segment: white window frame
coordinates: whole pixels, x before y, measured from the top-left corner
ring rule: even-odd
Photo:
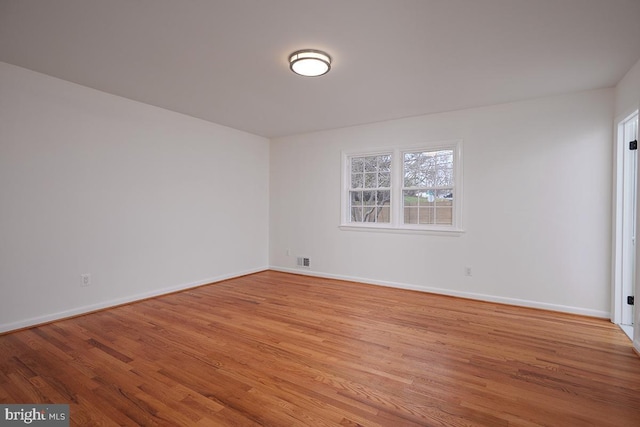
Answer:
[[[368,152],[364,155],[354,154],[349,155],[347,159],[347,172],[350,176],[346,178],[346,192],[345,196],[351,201],[350,194],[352,190],[350,181],[353,175],[353,171],[351,169],[351,159],[360,157],[389,156],[393,158],[393,152],[389,150],[378,152]],[[392,192],[392,188],[388,187],[382,187],[370,188],[365,186],[361,188],[362,191],[373,191],[378,192],[379,190]],[[381,222],[376,221],[372,222],[366,222],[366,224],[379,224],[384,227],[388,226],[389,222]],[[389,216],[393,215],[391,211],[392,207],[391,200],[388,205],[389,209]],[[347,212],[347,220],[349,221],[351,217],[351,212]],[[391,165],[391,174],[393,174],[393,165]],[[392,175],[390,179],[392,183],[394,179]],[[351,203],[347,201],[347,205],[351,205]],[[356,222],[356,224],[361,224],[361,222]],[[358,191],[359,189],[354,189]]]
[[[449,140],[410,146],[398,146],[365,150],[351,150],[342,152],[341,185],[341,208],[340,229],[352,231],[373,231],[403,233],[421,233],[428,234],[461,235],[464,231],[462,220],[463,188],[462,140]],[[454,189],[452,225],[420,224],[404,224],[402,189],[403,185],[403,158],[405,152],[426,151],[439,151],[442,150],[452,150],[454,157]],[[358,222],[351,222],[349,195],[351,174],[350,167],[350,159],[354,157],[383,155],[390,153],[392,157],[391,170],[391,207],[389,223]]]

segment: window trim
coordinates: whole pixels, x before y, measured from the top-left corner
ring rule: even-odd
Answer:
[[[460,235],[465,232],[462,221],[463,193],[462,139],[457,139],[413,145],[357,150],[341,151],[341,200],[340,229],[351,231],[372,231],[415,234],[455,235]],[[454,158],[454,184],[453,225],[417,224],[403,224],[402,200],[397,195],[402,195],[403,177],[403,160],[405,152],[422,151],[453,150]],[[390,223],[356,223],[350,221],[348,196],[350,188],[350,157],[383,155],[390,153],[392,157],[391,170],[391,186]]]

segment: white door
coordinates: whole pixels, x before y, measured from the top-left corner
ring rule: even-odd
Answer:
[[[619,137],[624,148],[623,161],[622,222],[622,289],[620,294],[621,300],[621,325],[633,325],[633,305],[628,304],[628,296],[634,296],[636,269],[636,239],[637,217],[636,213],[637,207],[637,175],[638,151],[630,149],[630,142],[637,141],[638,121],[638,112],[621,122],[619,129]]]

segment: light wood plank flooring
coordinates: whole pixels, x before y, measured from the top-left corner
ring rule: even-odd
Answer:
[[[174,294],[0,336],[0,403],[70,403],[71,425],[174,426],[554,426],[640,426],[640,358],[632,350],[631,342],[617,327],[604,320],[466,300],[409,291],[267,271]]]

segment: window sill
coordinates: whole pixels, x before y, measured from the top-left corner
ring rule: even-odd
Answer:
[[[430,228],[406,227],[397,227],[374,225],[359,225],[343,224],[339,226],[339,230],[346,231],[373,232],[395,233],[402,234],[410,234],[433,235],[457,237],[464,234],[465,230],[461,229],[445,228]]]

